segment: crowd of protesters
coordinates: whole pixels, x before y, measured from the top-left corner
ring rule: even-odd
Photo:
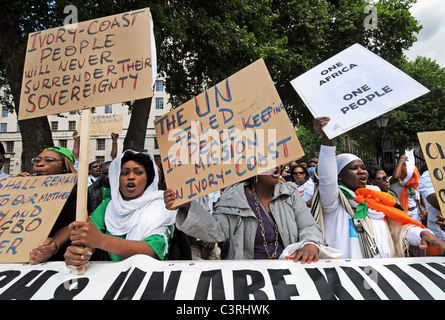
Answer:
[[[149,154],[127,150],[118,155],[116,141],[118,135],[112,135],[113,143],[109,161],[103,163],[91,162],[89,167],[88,208],[89,219],[85,222],[75,221],[77,186],[72,191],[47,239],[30,253],[30,264],[36,264],[54,260],[65,260],[68,266],[81,269],[91,260],[122,260],[137,254],[144,254],[161,260],[190,259],[291,259],[296,262],[310,263],[322,258],[383,258],[419,255],[441,255],[445,247],[445,224],[428,171],[420,175],[409,152],[401,157],[395,167],[388,171],[375,164],[366,164],[354,154],[337,154],[335,144],[323,133],[323,127],[330,121],[329,117],[314,118],[313,129],[323,137],[318,158],[313,158],[307,163],[293,161],[195,200],[175,207],[175,194],[166,184],[161,161],[155,161]],[[77,172],[79,137],[75,131],[73,137],[75,142],[73,151],[57,146],[46,148],[32,160],[33,173],[22,172],[18,176],[65,174]],[[0,171],[4,161],[4,150],[0,150]]]

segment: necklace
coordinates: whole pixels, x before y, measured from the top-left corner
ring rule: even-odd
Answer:
[[[274,227],[275,237],[275,243],[274,241],[275,248],[274,253],[271,255],[268,250],[267,245],[267,243],[265,235],[265,230],[264,225],[259,206],[259,203],[256,194],[254,186],[252,185],[249,192],[253,197],[255,202],[255,208],[257,212],[259,222],[261,229],[261,233],[263,240],[263,245],[265,249],[268,258],[271,259],[275,259],[277,255],[277,251],[279,244],[278,240],[279,236],[277,224],[275,223]]]

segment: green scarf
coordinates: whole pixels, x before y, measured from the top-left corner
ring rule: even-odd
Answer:
[[[354,216],[354,219],[365,219],[368,214],[368,206],[365,201],[356,206],[356,212]],[[346,197],[347,199],[351,199],[352,200],[355,196],[354,192],[345,186],[343,183],[339,182],[339,187],[342,192]]]

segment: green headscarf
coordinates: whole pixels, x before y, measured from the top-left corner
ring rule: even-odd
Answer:
[[[75,158],[73,154],[69,149],[59,146],[52,146],[54,147],[49,147],[43,150],[44,151],[45,151],[49,150],[58,152],[62,154],[68,158],[74,165],[75,161]]]

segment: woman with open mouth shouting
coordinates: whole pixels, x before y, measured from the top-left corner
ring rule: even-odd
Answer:
[[[176,226],[185,233],[196,238],[211,242],[229,241],[229,250],[227,259],[276,259],[284,257],[305,263],[310,263],[319,259],[319,244],[322,240],[322,234],[305,203],[297,191],[296,185],[289,182],[285,183],[280,180],[281,168],[278,167],[274,169],[250,179],[232,185],[225,189],[215,206],[213,215],[209,215],[205,209],[195,200],[180,206],[176,220]],[[164,200],[167,208],[172,208],[174,204],[175,194],[170,188],[164,192]],[[292,245],[293,250],[288,252],[285,248]]]
[[[176,211],[172,210],[166,210],[163,200],[163,192],[158,189],[158,173],[151,155],[127,150],[111,162],[109,169],[109,179],[111,190],[111,198],[104,200],[92,214],[88,222],[74,222],[70,225],[72,246],[68,247],[65,256],[66,266],[73,266],[80,269],[86,265],[90,256],[95,249],[100,249],[108,252],[111,260],[116,262],[137,254],[144,254],[162,260],[167,258],[173,224]]]
[[[318,167],[319,189],[319,198],[318,205],[312,208],[314,216],[323,229],[327,244],[343,252],[342,258],[380,258],[403,257],[408,254],[408,244],[424,249],[428,247],[435,247],[445,251],[445,243],[436,238],[431,231],[427,229],[419,222],[409,217],[407,213],[394,207],[396,200],[391,194],[381,191],[376,186],[367,186],[368,173],[362,160],[354,154],[341,154],[336,157],[336,149],[332,141],[324,134],[323,127],[330,121],[329,117],[314,118],[313,130],[322,135],[322,143],[320,151]]]

